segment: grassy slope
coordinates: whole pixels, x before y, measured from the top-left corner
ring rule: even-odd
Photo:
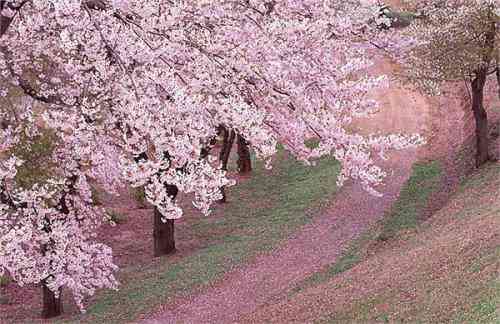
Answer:
[[[435,161],[424,163],[418,163],[413,166],[412,174],[404,186],[401,190],[399,198],[381,222],[353,241],[337,262],[328,266],[307,278],[294,287],[290,293],[292,295],[307,288],[321,284],[341,273],[350,269],[362,261],[366,257],[367,251],[373,243],[385,242],[400,236],[405,232],[411,231],[416,229],[418,224],[420,214],[426,208],[427,204],[433,193],[439,190],[439,182],[442,175],[442,171],[439,162]]]
[[[258,162],[254,173],[249,180],[229,190],[230,203],[215,211],[213,215],[207,218],[199,217],[191,226],[192,235],[198,239],[203,238],[206,242],[205,247],[186,257],[174,261],[166,257],[150,264],[131,267],[122,270],[119,279],[122,283],[120,291],[99,293],[96,299],[89,307],[87,314],[73,318],[69,321],[109,323],[124,322],[138,318],[141,314],[152,311],[160,304],[167,303],[176,296],[186,294],[194,289],[200,289],[212,283],[233,267],[248,261],[257,254],[270,250],[291,233],[309,221],[316,212],[312,211],[328,200],[336,189],[335,183],[339,168],[339,164],[331,160],[323,160],[314,168],[306,167],[281,155],[272,171],[267,171]]]
[[[354,301],[324,312],[322,316],[316,317],[318,322],[341,323],[415,322],[420,323],[500,323],[500,163],[489,165],[464,182],[449,204],[426,223],[418,226],[414,221],[414,207],[424,196],[425,186],[414,187],[409,183],[405,190],[413,191],[414,202],[404,192],[395,207],[396,217],[387,218],[375,235],[367,235],[351,249],[339,263],[330,267],[330,276],[323,275],[321,282],[331,278],[339,272],[355,265],[353,275],[349,271],[343,280],[348,280],[350,284],[363,290],[366,283],[358,281],[363,277],[384,278],[379,282],[375,279],[363,295],[354,297]],[[363,249],[377,242],[382,232],[384,240],[396,240],[391,247],[376,251],[375,255],[361,257]],[[406,228],[415,226],[417,230],[410,234],[406,233],[404,239],[396,237]],[[343,294],[334,286],[330,286],[333,294]],[[385,274],[394,268],[399,268],[393,276]],[[392,233],[388,238],[384,233]]]

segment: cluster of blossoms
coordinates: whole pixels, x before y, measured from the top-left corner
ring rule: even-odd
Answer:
[[[358,1],[319,1],[297,0],[273,1],[251,0],[216,1],[114,0],[1,0],[0,93],[9,94],[12,88],[20,89],[33,100],[16,106],[15,110],[29,110],[34,101],[44,106],[31,114],[42,116],[44,126],[55,131],[59,142],[52,158],[57,164],[57,176],[46,184],[25,189],[8,189],[20,162],[8,149],[15,141],[15,130],[10,126],[2,130],[0,174],[3,194],[9,197],[0,207],[0,269],[6,269],[20,282],[38,282],[47,278],[49,287],[54,291],[64,285],[72,289],[78,301],[96,287],[116,287],[110,249],[91,242],[104,213],[91,205],[88,181],[92,178],[108,191],[114,191],[124,179],[137,186],[145,185],[147,198],[166,219],[181,218],[182,210],[167,193],[166,185],[174,185],[182,193],[194,193],[194,205],[207,214],[211,204],[222,197],[219,188],[232,183],[211,157],[202,157],[201,153],[215,136],[220,124],[246,138],[259,158],[270,160],[279,142],[298,159],[309,163],[324,155],[333,155],[343,166],[339,184],[352,177],[374,194],[386,173],[375,164],[374,153],[418,145],[422,139],[417,136],[363,136],[350,132],[349,125],[355,118],[372,114],[378,109],[377,103],[367,97],[371,90],[386,83],[384,78],[363,73],[372,65],[366,50],[372,45],[365,41],[373,30],[366,22],[370,9]],[[305,144],[313,137],[320,141],[313,150]],[[61,212],[61,200],[72,206]]]
[[[109,173],[104,179],[98,176],[105,174],[101,170],[106,168],[107,159],[96,159],[104,153],[100,150],[106,147],[88,139],[96,134],[79,128],[80,123],[66,119],[63,126],[69,129],[58,129],[58,122],[45,116],[46,127],[57,131],[58,137],[51,139],[57,142],[45,167],[52,165],[50,172],[44,179],[30,185],[21,185],[16,177],[18,171],[34,162],[22,160],[14,155],[18,146],[29,151],[37,137],[42,136],[35,123],[22,128],[22,124],[15,129],[8,127],[0,133],[0,139],[4,145],[0,153],[5,157],[0,160],[0,275],[7,271],[19,285],[43,282],[57,297],[63,287],[67,287],[72,293],[80,309],[84,311],[83,300],[85,296],[92,295],[97,288],[117,288],[118,284],[113,273],[118,268],[113,264],[111,248],[95,241],[96,233],[105,218],[104,209],[93,205],[89,180],[109,180]]]

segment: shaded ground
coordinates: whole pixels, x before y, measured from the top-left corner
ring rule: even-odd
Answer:
[[[178,300],[161,310],[161,315],[154,319],[145,321],[147,323],[168,323],[172,322],[191,323],[228,323],[233,321],[240,315],[252,311],[258,306],[284,291],[310,274],[335,261],[350,241],[356,237],[371,224],[382,217],[385,211],[395,201],[399,188],[406,179],[414,153],[407,154],[411,157],[400,158],[397,173],[391,177],[390,184],[384,189],[385,199],[380,199],[369,196],[357,185],[346,187],[339,193],[329,211],[316,221],[306,226],[298,233],[292,236],[285,245],[272,253],[263,255],[255,261],[228,274],[219,283],[198,295]]]
[[[401,196],[391,214],[356,240],[352,241],[347,251],[333,263],[305,279],[286,293],[266,303],[250,314],[240,316],[234,321],[245,323],[300,323],[323,322],[333,323],[424,322],[477,322],[492,323],[500,320],[500,174],[500,166],[494,164],[479,172],[462,187],[462,191],[448,204],[450,198],[463,179],[470,174],[474,155],[470,113],[468,103],[460,87],[451,86],[447,97],[431,99],[432,110],[426,150],[420,152],[423,170],[422,179],[432,179],[429,190],[423,197],[417,197],[425,191],[405,187],[415,198]],[[487,103],[491,125],[498,123],[500,112],[497,98],[488,95]],[[448,206],[422,225],[418,224],[445,205]],[[442,168],[441,175],[435,173],[433,165],[437,159]],[[392,226],[400,231],[388,237],[382,237]],[[418,209],[416,220],[414,206],[424,202]]]
[[[149,215],[152,211],[148,209],[140,209],[127,193],[123,192],[121,197],[111,197],[101,196],[100,200],[105,205],[107,210],[120,216],[123,223],[116,226],[104,225],[100,230],[99,237],[101,241],[113,247],[114,261],[118,266],[123,267],[130,265],[149,261],[152,257],[152,241],[151,237],[152,219]],[[41,288],[35,285],[20,287],[10,280],[8,285],[0,287],[0,296],[4,301],[0,306],[0,323],[9,323],[22,322],[29,323],[42,321],[39,317],[41,310]],[[63,291],[64,314],[70,314],[79,312],[71,296],[68,291]]]
[[[291,303],[290,293],[307,280],[330,266],[333,274],[343,272],[361,260],[349,253],[352,243],[360,239],[360,235],[381,219],[398,197],[401,188],[410,175],[412,163],[417,160],[417,153],[413,151],[394,154],[387,166],[395,171],[387,180],[383,200],[368,196],[356,185],[349,185],[342,189],[324,215],[302,229],[280,248],[270,254],[260,256],[255,262],[246,265],[225,276],[219,283],[201,293],[177,300],[165,306],[144,323],[227,323],[245,321],[250,323],[265,322],[308,322],[316,317],[300,317],[305,308],[326,316],[320,303],[306,303],[307,297],[296,303]],[[359,121],[356,125],[363,133],[414,132],[425,133],[429,144],[418,153],[418,159],[424,163],[422,167],[422,179],[433,177],[430,186],[417,209],[412,211],[409,234],[422,222],[445,204],[460,182],[469,171],[473,155],[467,141],[471,135],[468,107],[460,88],[452,86],[453,95],[427,101],[420,96],[407,90],[391,88],[380,92],[376,95],[384,109],[373,118]],[[369,254],[385,253],[385,249],[398,247],[401,241],[397,237],[381,244],[380,233],[376,243],[369,246]],[[383,284],[390,285],[390,281],[395,278],[404,280],[406,268],[402,270],[394,265],[394,272],[384,276]],[[396,232],[409,224],[398,224],[397,218],[392,225],[383,224],[384,229],[393,226]],[[400,303],[410,298],[403,294],[393,298],[394,303]],[[350,290],[344,296],[346,305],[352,302]],[[367,285],[364,289],[369,290],[369,284],[373,277],[368,275],[363,282]],[[418,198],[409,196],[408,200],[413,206]],[[387,65],[379,65],[378,70],[390,69]],[[493,122],[497,115],[494,107],[491,116]],[[414,193],[410,190],[408,195],[423,193],[415,188]],[[404,209],[402,217],[408,218],[408,211]],[[286,309],[289,302],[292,312],[279,310]],[[436,160],[440,161],[437,168],[432,166]],[[402,317],[398,319],[413,319],[410,313],[407,318]],[[349,318],[351,322],[364,318]],[[380,319],[370,318],[374,322]],[[427,265],[432,268],[435,264]]]
[[[158,263],[153,254],[152,227],[153,229],[152,208],[136,201],[132,190],[123,189],[119,196],[111,196],[105,193],[99,192],[97,196],[100,205],[104,206],[108,212],[116,216],[119,222],[115,227],[104,223],[98,234],[98,240],[113,248],[113,261],[123,270],[130,268],[135,268],[139,265],[154,264]],[[43,321],[39,316],[42,307],[41,300],[41,288],[36,285],[20,287],[7,277],[2,277],[0,281],[0,323],[14,323],[21,322],[30,323]],[[208,240],[194,234],[190,229],[191,225],[199,222],[200,214],[192,205],[185,203],[186,216],[176,223],[176,233],[178,252],[174,255],[169,257],[169,261],[173,263],[206,246]],[[63,318],[80,313],[69,292],[63,291],[63,303],[64,313]],[[241,184],[247,179],[234,173],[230,176]]]

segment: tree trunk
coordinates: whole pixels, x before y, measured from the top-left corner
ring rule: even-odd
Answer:
[[[43,304],[42,317],[46,319],[55,317],[61,315],[63,310],[61,291],[59,291],[59,296],[57,299],[54,293],[47,286],[45,280],[42,282]]]
[[[219,158],[221,162],[221,169],[227,172],[227,168],[231,150],[235,139],[235,132],[232,130],[222,129],[221,131],[223,134],[223,144],[220,153]],[[222,187],[220,189],[222,194],[222,198],[218,201],[221,203],[226,203],[226,198],[225,189],[226,188]]]
[[[239,173],[243,174],[251,172],[252,169],[250,152],[248,144],[246,140],[240,135],[238,135],[237,140],[237,144],[238,158],[237,162]]]
[[[474,116],[476,127],[475,131],[476,137],[476,167],[479,167],[488,161],[489,157],[488,146],[488,122],[487,113],[484,107],[484,87],[486,82],[487,74],[486,70],[481,69],[477,71],[471,85],[472,91],[472,109]]]
[[[211,151],[214,145],[215,146],[217,143],[217,141],[215,137],[211,138],[207,146],[202,148],[200,154],[200,158],[203,159],[207,158]]]
[[[157,257],[174,253],[176,250],[175,246],[174,227],[174,219],[166,219],[164,223],[164,221],[161,214],[155,206],[154,211],[154,229],[153,233],[154,249],[154,256]],[[172,185],[166,185],[167,192],[173,201],[176,198],[178,191],[177,187]]]
[[[42,298],[43,302],[42,317],[47,319],[61,315],[63,311],[62,296],[62,291],[60,288],[59,291],[58,298],[47,286],[46,278],[41,282],[42,286]],[[56,208],[63,214],[68,215],[70,211],[67,200],[68,195],[73,195],[75,192],[75,185],[78,180],[78,175],[72,175],[67,178],[68,186],[66,191],[62,195]],[[48,254],[55,244],[54,240],[50,238],[49,242],[41,246],[41,251],[44,256]],[[44,217],[45,224],[42,230],[48,234],[52,233],[50,218]],[[52,265],[52,260],[50,264]]]
[[[12,21],[13,20],[11,16],[5,16],[2,14],[4,9],[11,8],[12,8],[12,6],[6,3],[8,2],[4,0],[0,0],[0,38],[4,36],[10,26],[10,25]]]
[[[220,153],[219,158],[222,164],[221,169],[227,171],[227,168],[231,150],[235,139],[235,132],[232,130],[230,130],[225,129],[221,132],[223,132],[223,144]]]

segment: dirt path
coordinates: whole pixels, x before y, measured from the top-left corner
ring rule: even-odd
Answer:
[[[220,282],[201,293],[165,306],[160,312],[142,323],[232,323],[242,316],[251,313],[260,306],[277,299],[292,286],[328,264],[334,263],[351,241],[376,221],[382,218],[385,212],[396,199],[401,187],[411,172],[411,167],[417,156],[417,150],[392,153],[391,159],[382,163],[384,167],[392,169],[393,173],[385,181],[386,185],[382,189],[385,197],[377,198],[369,195],[356,184],[347,184],[336,196],[324,214],[292,236],[285,244],[273,252],[257,257],[255,261],[231,272]],[[358,126],[367,131],[396,132],[404,131],[426,133],[429,115],[429,108],[426,100],[419,96],[397,89],[389,89],[378,94],[384,108],[373,119],[361,121]]]
[[[464,190],[456,193],[445,207],[440,210],[409,240],[403,240],[379,253],[370,256],[351,269],[336,276],[328,281],[301,291],[292,297],[284,296],[280,301],[261,306],[254,312],[237,319],[237,323],[306,323],[334,321],[340,323],[437,323],[466,322],[497,323],[493,310],[483,310],[474,316],[474,310],[481,307],[470,305],[495,305],[496,295],[490,288],[493,282],[500,283],[500,261],[498,257],[500,242],[500,163],[497,167],[490,165],[476,174],[475,181],[469,181]]]

